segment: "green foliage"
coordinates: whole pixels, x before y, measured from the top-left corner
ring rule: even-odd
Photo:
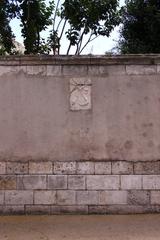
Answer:
[[[41,38],[40,33],[44,30],[46,30],[47,26],[51,25],[52,23],[51,17],[54,7],[54,2],[52,1],[50,2],[49,7],[47,7],[44,0],[19,0],[19,17],[21,21],[22,33],[23,38],[24,36],[24,43],[26,51],[24,52],[27,54],[48,53],[49,50],[46,45],[44,39]]]
[[[15,10],[16,12],[15,6],[13,1],[3,0],[1,0],[0,3],[0,55],[9,54],[13,54],[14,50],[14,46],[13,41],[14,36],[12,32],[11,28],[9,24],[10,20],[15,16]]]
[[[56,10],[60,16],[60,23],[57,28],[54,23],[53,33],[51,34],[50,41],[54,54],[56,47],[59,54],[60,42],[64,33],[69,41],[69,46],[67,52],[68,55],[72,46],[75,46],[75,54],[80,54],[84,49],[87,45],[89,43],[99,36],[106,36],[108,37],[110,33],[113,29],[119,22],[119,14],[117,10],[118,4],[118,0],[65,0],[60,9],[58,7],[58,3],[55,13],[56,17]],[[87,35],[88,39],[84,41],[85,35]],[[60,24],[63,26],[60,28]]]
[[[126,0],[126,7],[125,5],[122,9],[121,17],[122,15],[122,23],[123,25],[121,29],[121,38],[119,42],[119,46],[118,46],[121,52],[125,54],[128,53],[160,53],[160,0]]]

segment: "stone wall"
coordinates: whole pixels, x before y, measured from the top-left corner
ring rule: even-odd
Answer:
[[[96,56],[64,57],[39,56],[7,57],[0,57],[0,214],[51,214],[74,213],[88,214],[97,213],[145,213],[160,212],[160,119],[159,115],[160,103],[160,55],[130,55],[132,56],[100,57]]]

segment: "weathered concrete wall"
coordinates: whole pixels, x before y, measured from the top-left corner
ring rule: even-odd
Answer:
[[[10,57],[0,58],[0,213],[59,213],[66,212],[97,213],[160,212],[160,119],[159,115],[160,103],[160,55],[134,55],[132,56],[102,57],[53,57],[49,56],[29,57]]]

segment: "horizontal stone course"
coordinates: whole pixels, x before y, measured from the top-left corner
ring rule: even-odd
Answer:
[[[73,214],[97,214],[118,213],[122,214],[131,213],[156,213],[160,212],[160,178],[159,171],[160,161],[151,162],[151,161],[146,162],[110,161],[77,161],[61,162],[43,161],[9,162],[0,161],[1,168],[0,181],[0,214]]]

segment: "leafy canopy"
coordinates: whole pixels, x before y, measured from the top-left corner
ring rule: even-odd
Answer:
[[[160,53],[160,0],[126,0],[126,7],[125,5],[122,9],[121,17],[122,15],[122,23],[123,25],[121,29],[121,38],[119,42],[119,48],[122,53]]]

